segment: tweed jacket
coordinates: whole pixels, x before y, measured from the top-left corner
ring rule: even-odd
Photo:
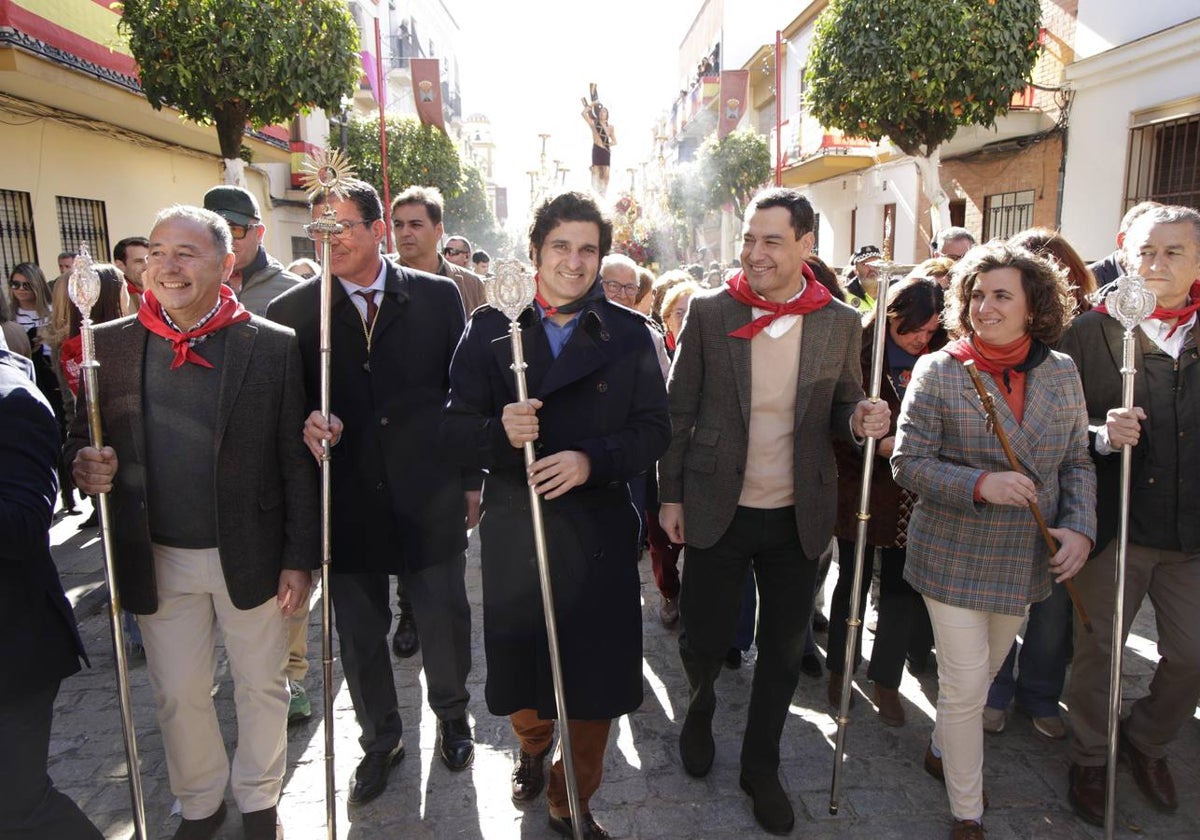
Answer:
[[[751,342],[728,334],[750,322],[753,310],[721,289],[693,295],[667,383],[673,440],[658,467],[660,502],[683,504],[687,543],[704,549],[713,546],[729,527],[738,506],[747,456],[751,398]],[[834,300],[826,306],[803,316],[799,369],[795,401],[794,500],[799,537],[806,556],[817,558],[830,542],[837,503],[837,470],[832,445],[833,439],[853,440],[849,422],[857,403],[863,399],[860,362],[862,325],[857,311]]]
[[[450,262],[439,254],[439,265],[437,274],[453,281],[458,288],[462,301],[465,315],[469,318],[476,309],[486,303],[486,298],[482,279],[475,273]]]
[[[331,320],[331,410],[344,424],[343,435],[331,453],[332,527],[332,570],[336,573],[407,573],[454,560],[467,547],[464,489],[479,486],[480,474],[453,466],[434,445],[448,390],[450,361],[465,326],[460,297],[449,280],[403,267],[387,259],[384,289],[368,345],[361,316],[339,280],[332,283]],[[308,410],[320,408],[320,278],[309,279],[272,302],[267,317],[294,328],[299,339]]]
[[[256,608],[277,593],[280,569],[312,569],[319,565],[319,510],[317,476],[300,434],[304,419],[304,396],[299,353],[294,332],[254,315],[248,320],[226,326],[225,358],[221,370],[215,434],[217,544],[229,596],[238,609]],[[111,494],[114,546],[119,591],[126,609],[138,614],[155,613],[158,603],[149,524],[155,500],[147,497],[147,447],[143,405],[144,365],[148,340],[157,340],[132,316],[104,324],[95,330],[96,354],[100,364],[98,393],[105,440],[117,453],[118,471]],[[89,441],[87,411],[78,411],[71,425],[65,453],[68,463]]]
[[[909,526],[905,578],[917,591],[944,603],[968,609],[1021,616],[1030,604],[1048,597],[1051,586],[1047,550],[1028,508],[974,502],[975,484],[984,473],[1010,471],[1009,463],[994,432],[987,427],[984,410],[964,365],[942,350],[919,359],[902,405],[891,469],[896,482],[919,495]],[[983,377],[995,399],[996,411],[1023,469],[1038,487],[1038,504],[1049,526],[1072,530],[1095,539],[1095,473],[1088,451],[1088,424],[1081,383],[1071,358],[1053,350],[1045,361],[1027,373],[1023,422],[1019,426],[990,376]]]

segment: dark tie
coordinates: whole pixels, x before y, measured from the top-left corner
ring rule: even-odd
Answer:
[[[373,325],[378,309],[375,303],[376,290],[371,289],[369,290],[360,290],[353,293],[364,298],[366,305],[366,322],[369,327]]]

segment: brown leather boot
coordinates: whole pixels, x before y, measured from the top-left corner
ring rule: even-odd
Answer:
[[[841,705],[843,674],[830,671],[827,689],[827,698],[830,705],[834,710],[839,710]],[[854,708],[855,704],[855,697],[852,689],[850,696],[850,708]]]
[[[873,692],[873,701],[877,708],[880,720],[886,725],[894,727],[899,727],[904,725],[906,721],[906,715],[897,689],[887,687],[875,682]]]

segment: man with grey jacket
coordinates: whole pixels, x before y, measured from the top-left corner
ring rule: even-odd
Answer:
[[[751,796],[755,818],[769,833],[789,833],[795,813],[778,777],[780,737],[799,677],[806,630],[810,623],[818,559],[832,536],[837,494],[833,438],[855,441],[886,434],[890,415],[887,403],[866,401],[861,385],[861,325],[856,311],[834,300],[805,262],[814,244],[814,211],[797,190],[777,188],[758,193],[745,215],[740,270],[720,289],[692,297],[668,383],[673,442],[659,463],[660,522],[672,543],[687,545],[687,568],[680,595],[680,655],[689,683],[689,704],[679,740],[680,759],[690,776],[706,776],[716,753],[711,727],[715,706],[714,684],[733,640],[745,577],[752,566],[759,587],[758,656],[742,748],[740,786]]]
[[[228,282],[243,306],[254,315],[264,315],[268,304],[275,298],[301,282],[301,278],[287,271],[283,264],[268,254],[262,244],[265,232],[257,199],[246,189],[235,186],[216,186],[204,195],[204,209],[213,211],[225,219],[233,236],[234,268]]]

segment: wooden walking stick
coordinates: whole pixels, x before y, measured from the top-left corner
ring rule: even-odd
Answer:
[[[1012,448],[1006,431],[996,413],[994,398],[987,390],[974,361],[968,359],[962,363],[969,375],[984,407],[988,425],[992,428],[1004,451],[1012,471],[1024,474],[1018,458]],[[1035,499],[1028,506],[1036,522],[1043,540],[1052,557],[1058,552],[1059,546],[1049,531],[1048,526]],[[1064,585],[1085,629],[1090,633],[1094,632],[1090,619],[1073,581],[1069,579],[1064,581]]]
[[[575,840],[583,840],[582,827],[583,819],[572,752],[564,684],[541,499],[535,487],[529,484],[529,497],[540,586],[558,720],[572,830]],[[498,261],[495,276],[485,283],[486,298],[489,305],[503,313],[509,321],[514,374],[518,400],[524,402],[528,397],[522,337],[518,317],[532,303],[536,293],[536,283],[518,260],[505,259]],[[536,461],[534,442],[525,442],[523,449],[526,470]]]
[[[343,187],[353,173],[348,161],[340,150],[327,150],[305,163],[305,184],[313,198],[322,192],[327,198],[322,216],[305,227],[309,236],[320,244],[322,269],[320,289],[319,342],[320,370],[320,412],[328,424],[331,416],[331,316],[332,274],[330,266],[330,238],[343,230],[328,199],[334,197],[344,197]],[[325,785],[327,839],[336,839],[336,798],[332,662],[332,610],[330,589],[331,539],[331,479],[330,442],[325,440],[320,461],[321,489],[321,518],[322,658]]]
[[[1113,840],[1116,820],[1116,781],[1124,627],[1124,588],[1126,573],[1132,462],[1132,445],[1126,444],[1121,448],[1120,501],[1115,572],[1115,599],[1111,647],[1104,835],[1106,840]],[[1122,408],[1129,410],[1133,408],[1136,367],[1136,346],[1135,331],[1138,325],[1153,314],[1157,303],[1155,295],[1146,289],[1143,278],[1136,276],[1123,276],[1117,281],[1115,290],[1106,296],[1104,306],[1108,313],[1122,324],[1124,331],[1122,346]]]
[[[139,840],[147,840],[147,832],[136,737],[134,725],[124,636],[112,543],[112,524],[107,492],[97,494],[95,503],[98,507],[105,578],[109,594],[108,611],[113,643],[120,712],[128,770],[135,836]],[[94,267],[87,243],[82,243],[67,282],[69,296],[82,317],[81,330],[82,364],[91,447],[99,451],[104,447],[98,390],[98,362],[96,358],[91,312],[100,295],[102,281]]]
[[[861,606],[861,586],[867,554],[867,529],[870,518],[870,495],[877,440],[869,436],[864,443],[862,473],[861,477],[850,606],[846,621],[847,629],[842,674],[841,698],[838,711],[834,766],[830,794],[829,813],[836,816],[839,812],[841,779],[844,761],[845,738],[850,719],[849,714],[851,686],[855,664],[855,656],[862,620],[859,613]],[[880,400],[880,396],[887,330],[887,292],[895,267],[886,253],[884,259],[876,264],[879,278],[876,294],[874,331],[872,339],[872,359],[869,387],[869,399],[874,403]],[[889,238],[885,232],[885,242]]]

